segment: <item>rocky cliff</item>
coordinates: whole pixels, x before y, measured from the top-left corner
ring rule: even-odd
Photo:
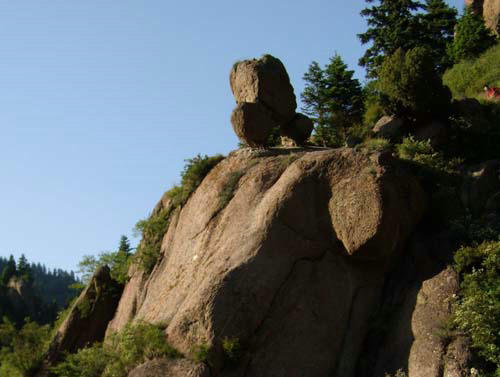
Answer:
[[[214,168],[182,209],[173,211],[169,227],[162,244],[162,256],[149,277],[134,266],[114,318],[108,326],[108,334],[121,329],[130,321],[141,320],[164,324],[169,342],[188,357],[199,347],[210,349],[208,361],[211,376],[382,376],[401,368],[409,371],[409,376],[462,376],[465,366],[456,361],[458,373],[449,373],[452,363],[445,358],[460,360],[466,353],[455,355],[449,344],[437,335],[450,310],[449,298],[458,288],[455,272],[444,269],[442,260],[447,248],[438,239],[431,242],[419,235],[418,226],[426,209],[426,198],[419,184],[404,166],[387,154],[362,152],[347,148],[335,150],[305,149],[280,149],[264,151],[245,149],[234,152]],[[161,374],[154,374],[145,364],[133,376],[208,375],[193,363],[192,370],[183,366],[183,375],[166,368]],[[228,340],[237,341],[242,350],[237,363],[228,366],[223,343]],[[228,183],[239,177],[228,194]]]

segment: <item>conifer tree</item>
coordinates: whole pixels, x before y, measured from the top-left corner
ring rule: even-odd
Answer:
[[[5,266],[1,276],[1,281],[3,285],[7,285],[10,279],[17,274],[17,271],[15,259],[14,259],[13,255],[10,255],[9,259],[6,266]]]
[[[335,54],[323,70],[315,61],[310,65],[309,70],[304,76],[306,86],[301,96],[304,105],[303,111],[314,119],[316,125],[313,140],[320,145],[333,147],[342,145],[347,135],[348,128],[361,121],[363,110],[363,98],[361,86],[358,80],[353,78],[354,71],[350,70],[339,55]]]
[[[359,64],[367,69],[367,76],[373,78],[377,76],[377,70],[380,66],[385,56],[390,55],[400,48],[404,50],[409,50],[420,44],[419,20],[415,13],[425,6],[418,0],[378,0],[378,5],[373,5],[366,8],[361,11],[361,15],[367,18],[368,28],[366,32],[358,35],[363,45],[371,42],[371,45],[366,51],[363,57],[359,60]],[[376,2],[376,0],[366,0],[367,3],[372,4]]]
[[[125,235],[122,235],[120,239],[119,247],[118,251],[123,253],[127,255],[127,256],[131,254],[131,250],[130,243],[128,239]]]
[[[494,35],[487,28],[481,15],[475,13],[472,9],[467,8],[462,16],[457,23],[455,37],[452,44],[449,47],[448,54],[454,62],[479,56],[483,52],[496,43]]]
[[[425,9],[425,13],[419,16],[421,39],[420,45],[427,48],[431,55],[435,63],[437,71],[442,73],[453,64],[447,52],[448,46],[453,42],[455,27],[457,20],[457,12],[455,8],[449,6],[442,0],[426,0],[424,5]]]
[[[24,254],[22,254],[18,261],[17,266],[17,272],[18,276],[22,278],[24,281],[28,282],[32,282],[32,274],[30,266]]]

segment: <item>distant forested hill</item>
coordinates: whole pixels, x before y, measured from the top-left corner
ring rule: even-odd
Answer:
[[[59,269],[51,269],[39,263],[29,263],[24,255],[16,261],[13,256],[6,258],[0,256],[0,318],[5,315],[15,322],[22,322],[26,316],[40,323],[49,323],[53,321],[60,310],[64,308],[67,304],[78,292],[69,286],[79,282],[73,271],[69,272]]]

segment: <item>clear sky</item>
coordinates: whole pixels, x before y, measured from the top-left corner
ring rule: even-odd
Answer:
[[[298,98],[303,88],[302,76],[313,59],[323,64],[337,51],[362,80],[364,73],[356,64],[364,49],[355,36],[367,28],[359,13],[365,3],[360,0],[259,0],[245,1],[91,0],[79,1],[57,0],[0,1],[0,247],[0,256],[27,254],[28,260],[44,263],[48,266],[74,269],[83,255],[115,249],[122,233],[132,238],[132,228],[139,219],[146,217],[164,191],[178,181],[184,160],[198,154],[227,153],[236,147],[237,141],[228,119],[235,104],[228,83],[228,73],[234,61],[270,53],[284,61]],[[462,0],[449,0],[450,5],[462,9]]]

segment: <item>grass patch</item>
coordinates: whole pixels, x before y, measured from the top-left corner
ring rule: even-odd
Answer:
[[[500,86],[500,43],[489,49],[477,58],[470,60],[466,60],[456,64],[450,69],[446,71],[443,77],[443,83],[450,88],[453,97],[458,99],[467,97],[472,98],[484,98],[483,88],[486,83],[492,86]]]
[[[387,150],[390,150],[392,147],[390,141],[386,139],[382,138],[373,138],[365,140],[361,145],[360,143],[360,147],[369,152],[379,152]]]
[[[209,361],[211,353],[211,348],[207,343],[203,343],[197,345],[193,347],[192,351],[191,351],[193,359],[197,362],[204,363],[209,363]]]
[[[219,193],[219,208],[221,209],[225,208],[230,201],[233,197],[238,185],[241,178],[246,172],[243,170],[237,170],[239,171],[232,172],[229,177],[223,188]]]

